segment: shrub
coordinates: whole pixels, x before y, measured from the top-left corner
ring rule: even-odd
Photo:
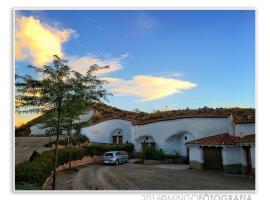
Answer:
[[[30,158],[29,157],[29,161],[32,161],[34,158],[39,157],[40,157],[40,153],[36,151],[33,151],[33,152]]]
[[[20,182],[15,184],[15,189],[18,190],[34,190],[43,189],[39,186],[36,185],[38,184],[32,184],[24,182]]]
[[[40,186],[44,183],[46,179],[50,174],[53,168],[53,152],[51,151],[47,151],[49,152],[44,152],[38,157],[33,158],[33,160],[18,164],[15,167],[15,180],[18,185],[20,182],[24,182],[30,184],[37,185],[35,186]]]
[[[142,159],[153,160],[162,160],[166,159],[166,156],[162,149],[156,149],[154,146],[146,144],[147,145],[143,145],[142,149],[141,156]]]

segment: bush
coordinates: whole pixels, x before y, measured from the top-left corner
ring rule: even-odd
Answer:
[[[15,180],[17,185],[21,185],[19,184],[23,182],[30,184],[37,185],[35,186],[40,186],[44,183],[46,179],[50,174],[53,169],[53,152],[51,151],[46,151],[48,152],[44,152],[38,157],[33,158],[33,160],[18,164],[15,167]]]
[[[36,151],[33,151],[33,152],[30,158],[29,157],[29,161],[32,161],[34,158],[39,157],[40,157],[40,153]]]
[[[38,184],[31,184],[24,182],[20,182],[15,184],[15,189],[18,190],[36,190],[43,189],[39,186],[36,185]]]
[[[162,160],[166,159],[166,156],[162,149],[156,149],[154,146],[146,144],[147,145],[143,145],[142,149],[141,156],[142,159],[151,160]]]

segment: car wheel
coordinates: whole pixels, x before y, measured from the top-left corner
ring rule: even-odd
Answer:
[[[126,159],[126,163],[130,162],[128,161],[130,160]]]
[[[117,159],[115,162],[115,165],[119,165],[119,161]]]

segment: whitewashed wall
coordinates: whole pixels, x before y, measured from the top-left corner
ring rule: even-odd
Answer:
[[[191,145],[193,146],[189,146],[189,158],[190,162],[195,161],[202,164],[204,163],[203,158],[203,154],[202,149],[198,146],[200,145]]]
[[[89,138],[91,142],[108,143],[112,143],[112,133],[117,129],[121,129],[123,132],[123,143],[125,143],[127,141],[131,142],[131,133],[132,125],[130,121],[115,119],[116,120],[111,120],[105,121],[89,127],[82,128],[81,130],[81,134],[85,135]]]
[[[30,127],[31,134],[29,135],[46,135],[46,130],[48,130],[51,128],[46,128],[42,129],[43,124],[38,124],[36,125]],[[93,115],[93,113],[95,112],[91,111],[89,113],[82,115],[80,115],[78,119],[74,121],[76,123],[88,121]],[[62,131],[62,134],[67,134],[67,131]],[[75,130],[72,130],[72,133],[75,133]]]
[[[236,124],[235,127],[235,134],[236,136],[247,135],[255,134],[255,123],[244,123],[240,124]]]
[[[223,146],[222,153],[223,166],[224,165],[229,165],[236,164],[240,164],[241,156],[241,148],[240,150],[239,146]]]
[[[255,145],[253,144],[251,144],[250,152],[251,158],[252,168],[255,168]],[[247,164],[246,158],[246,154],[244,149],[240,147],[240,152],[241,150],[240,157],[240,162],[241,164],[246,166]]]
[[[186,147],[180,144],[183,140],[182,136],[187,135],[189,140],[192,139],[197,139],[213,135],[224,133],[228,133],[231,125],[231,121],[227,118],[183,118],[185,119],[180,119],[156,122],[143,125],[139,125],[135,126],[133,132],[134,136],[133,140],[137,151],[140,150],[141,146],[137,139],[146,136],[152,136],[156,143],[158,147],[163,149],[166,153],[170,153],[175,150],[181,153],[185,154],[185,149]],[[173,137],[175,139],[169,139]]]
[[[41,136],[46,135],[46,131],[50,129],[49,127],[47,128],[42,129],[42,124],[38,124],[34,126],[31,126],[30,128],[30,132],[31,130],[30,136]],[[62,132],[63,135],[66,135],[67,133],[66,129],[65,131],[64,129]],[[72,133],[73,134],[76,132],[73,128]]]
[[[42,124],[38,124],[30,127],[31,134],[29,135],[46,135],[46,131],[50,129],[51,128],[46,128],[42,129],[43,124],[42,126]]]

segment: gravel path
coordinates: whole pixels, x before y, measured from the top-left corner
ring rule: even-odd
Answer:
[[[187,165],[145,165],[129,163],[116,166],[90,165],[78,168],[76,172],[66,172],[68,171],[59,172],[57,176],[57,189],[62,190],[255,190],[255,180],[247,177],[236,175],[230,175],[217,171],[208,171],[190,170]]]

